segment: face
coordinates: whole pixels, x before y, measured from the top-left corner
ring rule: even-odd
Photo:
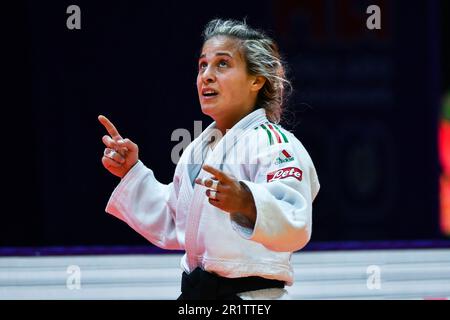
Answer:
[[[204,43],[198,65],[197,87],[200,102],[203,113],[208,115],[218,122],[225,122],[226,124],[233,125],[243,117],[252,111],[255,104],[258,91],[262,86],[264,80],[260,77],[251,76],[247,72],[246,62],[239,51],[237,40],[222,36],[218,36],[210,39]]]

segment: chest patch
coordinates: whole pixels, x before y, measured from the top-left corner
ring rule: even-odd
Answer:
[[[286,150],[282,150],[279,154],[278,156],[275,160],[274,164],[276,165],[280,165],[285,163],[290,162],[294,160],[294,156],[293,158]]]

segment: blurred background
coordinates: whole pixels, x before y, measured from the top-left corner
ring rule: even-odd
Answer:
[[[98,114],[104,114],[114,122],[122,135],[135,141],[140,147],[141,160],[154,171],[160,182],[171,182],[175,166],[171,159],[172,148],[180,142],[171,140],[172,131],[183,127],[194,134],[194,121],[202,121],[204,128],[212,121],[201,113],[195,86],[197,60],[201,46],[201,32],[206,22],[215,17],[245,19],[249,24],[267,31],[277,40],[288,64],[295,91],[289,102],[289,122],[285,124],[303,143],[315,163],[321,184],[321,190],[314,204],[312,241],[305,250],[319,244],[356,243],[369,247],[375,243],[413,245],[449,246],[450,224],[450,1],[274,0],[212,2],[196,1],[60,1],[16,1],[8,11],[4,66],[8,84],[3,96],[2,129],[6,145],[2,160],[2,218],[0,224],[0,246],[6,255],[12,248],[94,246],[153,247],[147,241],[122,222],[105,213],[104,209],[111,193],[119,180],[104,169],[101,163],[104,130],[97,120]],[[373,3],[381,7],[381,30],[368,30],[366,8]],[[66,26],[67,6],[77,4],[81,10],[81,29],[69,30]]]

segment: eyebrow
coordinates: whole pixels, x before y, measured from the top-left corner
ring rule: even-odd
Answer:
[[[217,56],[227,56],[231,58],[233,58],[231,54],[227,52],[218,52],[214,55]],[[201,56],[200,54],[199,60],[206,57],[206,54],[202,54]]]

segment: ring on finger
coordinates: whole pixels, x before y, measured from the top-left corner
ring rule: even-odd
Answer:
[[[212,185],[209,187],[213,190],[217,190],[219,182],[218,180],[212,180]]]
[[[215,201],[216,197],[217,191],[209,189],[208,196],[210,199],[214,199]]]
[[[113,150],[109,149],[111,150],[105,150],[105,156],[111,159],[114,159],[114,155],[115,157],[116,152],[117,151]]]

